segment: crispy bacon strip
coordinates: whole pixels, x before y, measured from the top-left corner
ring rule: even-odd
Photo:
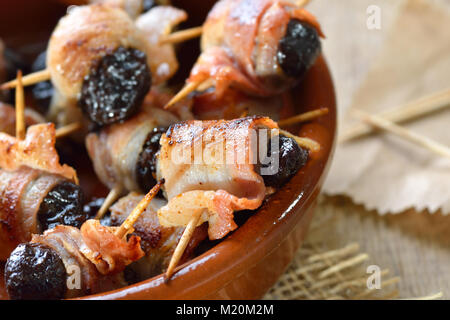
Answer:
[[[275,65],[280,74],[282,73],[274,59],[277,55],[280,39],[282,39],[286,33],[287,26],[291,18],[290,13],[283,7],[281,3],[274,3],[265,13],[261,19],[257,33],[257,37],[258,41],[255,43],[254,52],[254,74],[259,77],[267,75],[270,76],[274,71],[274,67]]]
[[[140,246],[140,238],[136,236],[131,236],[128,240],[118,238],[114,233],[114,228],[102,226],[98,220],[88,220],[81,226],[81,233],[86,247],[82,248],[83,253],[96,267],[99,272],[104,275],[123,271],[125,267],[134,261],[138,260],[145,255]]]
[[[252,80],[252,79],[241,71],[240,67],[235,64],[232,57],[225,48],[219,47],[211,47],[202,53],[191,72],[188,82],[202,82],[207,79],[214,79],[215,94],[219,97],[223,96],[226,90],[232,85],[245,92],[250,92],[259,95],[264,95],[265,91],[258,87]]]
[[[142,11],[143,7],[143,0],[89,0],[89,3],[94,4],[105,4],[117,7],[121,9],[126,11],[130,16],[130,17],[134,19],[139,16],[139,15]]]
[[[55,148],[55,128],[53,123],[46,124],[38,124],[29,127],[24,140],[20,140],[5,133],[0,133],[0,163],[0,167],[6,170],[12,171],[24,166],[54,174],[60,175],[74,182],[78,183],[76,172],[73,168],[65,164],[61,165],[59,162],[59,156]]]
[[[250,117],[229,121],[222,120],[216,121],[189,121],[171,126],[167,132],[161,139],[161,150],[159,156],[157,176],[166,178],[164,187],[169,203],[158,211],[158,217],[161,225],[166,227],[181,226],[187,226],[192,217],[201,214],[199,225],[205,222],[209,222],[209,228],[208,232],[210,239],[219,239],[237,227],[233,220],[234,211],[249,209],[253,210],[259,207],[268,191],[261,176],[255,172],[254,167],[256,157],[258,129],[275,129],[278,125],[268,118],[262,117]]]
[[[17,212],[21,210],[21,201],[22,195],[26,192],[26,188],[30,182],[37,178],[38,172],[35,170],[24,168],[15,172],[8,172],[1,169],[0,173],[0,239],[1,243],[0,248],[0,261],[4,261],[8,258],[10,254],[19,243],[23,241],[28,241],[20,228],[20,224],[18,220],[19,213]]]
[[[240,198],[234,196],[223,190],[217,191],[190,191],[182,194],[170,200],[169,203],[158,211],[158,217],[161,225],[168,227],[173,226],[187,226],[194,216],[201,215],[197,227],[205,222],[209,222],[208,235],[211,240],[221,239],[230,232],[236,229],[237,225],[234,221],[234,211],[247,210],[255,210],[260,206],[264,197],[259,197],[254,199]]]
[[[178,62],[173,44],[160,44],[160,39],[164,36],[168,35],[176,26],[187,19],[187,12],[170,6],[157,6],[140,16],[136,21],[136,25],[143,33],[147,43],[147,54],[150,58],[149,63],[152,74],[152,80],[155,85],[159,84],[169,79],[174,75],[178,68]]]

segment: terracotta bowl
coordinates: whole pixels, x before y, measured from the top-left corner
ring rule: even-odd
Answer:
[[[321,144],[322,148],[292,180],[274,195],[238,229],[211,249],[180,267],[169,283],[165,284],[162,274],[147,280],[118,290],[82,298],[84,299],[260,299],[287,268],[306,235],[314,211],[314,207],[332,157],[335,140],[336,122],[336,106],[334,89],[329,70],[323,57],[320,58],[299,86],[292,91],[296,111],[300,113],[320,107],[327,107],[331,111],[328,115],[297,128],[291,128],[293,133],[315,139]],[[50,33],[57,20],[65,11],[65,7],[56,1],[11,0],[0,2],[0,35],[11,47],[20,47],[22,52],[31,54],[37,48],[43,49]],[[188,11],[190,19],[184,27],[200,25],[214,1],[196,0],[177,0],[174,4]],[[182,47],[184,73],[180,73],[179,78],[183,79],[198,54],[198,42],[192,41]]]

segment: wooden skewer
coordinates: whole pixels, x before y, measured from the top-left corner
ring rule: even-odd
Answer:
[[[450,89],[446,89],[446,90],[430,95],[397,108],[379,114],[378,116],[395,123],[399,123],[408,121],[443,109],[450,106]],[[373,133],[374,129],[373,126],[368,125],[363,123],[364,124],[359,124],[351,128],[339,137],[339,143],[345,142]]]
[[[192,218],[187,226],[184,231],[171,258],[169,265],[165,274],[165,279],[166,281],[170,280],[171,276],[173,275],[174,271],[180,260],[196,228],[201,215],[201,212]]]
[[[26,133],[25,110],[25,103],[23,81],[22,72],[19,70],[17,74],[17,82],[15,98],[16,98],[16,107],[15,105],[16,113],[16,137],[22,141],[25,137]],[[57,139],[68,135],[80,129],[82,123],[76,122],[60,128],[56,130],[55,135]]]
[[[115,232],[115,235],[120,238],[122,238],[128,234],[133,229],[133,225],[148,206],[152,200],[158,193],[161,187],[164,183],[164,179],[162,179],[152,188],[138,204],[133,210],[127,218],[122,224]]]
[[[320,144],[313,140],[308,138],[300,137],[294,135],[287,131],[279,129],[279,132],[286,136],[295,140],[300,147],[308,149],[312,151],[312,152],[316,152],[320,151]]]
[[[16,137],[20,140],[26,139],[25,138],[26,130],[25,119],[24,110],[25,112],[24,90],[22,82],[22,72],[19,70],[17,73],[17,86],[15,95],[16,101],[16,107],[15,105],[16,113]]]
[[[209,88],[214,86],[214,80],[211,78],[208,79],[202,82],[201,83],[197,88],[197,90],[202,92],[203,91],[207,90]]]
[[[116,185],[108,194],[99,210],[96,215],[95,219],[101,219],[105,215],[107,211],[110,207],[121,195],[123,191],[123,189],[122,185]]]
[[[197,82],[189,82],[171,99],[163,109],[167,109],[182,100],[186,97],[192,92],[194,91],[207,80],[203,81]]]
[[[44,70],[40,71],[24,76],[22,79],[23,86],[27,86],[35,84],[41,82],[46,81],[51,79],[50,71],[47,69]],[[4,90],[5,89],[9,89],[14,88],[16,87],[18,83],[17,79],[16,79],[5,83],[0,86],[0,89]]]
[[[303,7],[307,5],[308,5],[311,0],[298,0],[296,4],[299,7]]]
[[[329,109],[327,108],[322,108],[315,110],[311,111],[291,117],[291,118],[284,119],[279,121],[278,124],[280,127],[284,127],[296,124],[303,122],[309,121],[329,113]]]
[[[55,135],[57,139],[59,139],[66,136],[71,134],[74,132],[75,132],[81,128],[81,123],[77,122],[74,122],[74,123],[67,125],[57,129]]]
[[[450,148],[435,141],[404,128],[399,126],[388,120],[382,118],[378,116],[372,115],[359,110],[354,110],[353,114],[358,117],[362,120],[377,128],[382,129],[394,134],[421,146],[439,155],[446,157],[450,159]]]
[[[25,137],[26,133],[25,116],[25,108],[24,87],[24,83],[25,77],[22,77],[22,73],[20,70],[17,72],[17,76],[15,82],[16,92],[15,96],[16,100],[16,107],[15,105],[16,113],[16,137],[22,141]],[[81,123],[76,122],[60,128],[56,130],[55,135],[57,139],[61,138],[74,132],[81,128]]]
[[[170,34],[166,36],[164,36],[160,39],[159,44],[173,44],[187,41],[198,37],[202,35],[203,28],[201,25],[200,27],[196,27],[179,31]]]

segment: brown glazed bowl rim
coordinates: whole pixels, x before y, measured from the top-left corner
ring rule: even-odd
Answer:
[[[302,218],[311,210],[319,193],[332,158],[336,135],[336,104],[333,84],[330,73],[324,58],[320,57],[299,86],[293,90],[294,104],[298,113],[324,107],[329,109],[330,113],[299,128],[289,128],[294,133],[312,138],[320,142],[322,147],[320,152],[311,159],[286,186],[270,197],[244,224],[216,246],[178,268],[170,282],[165,283],[162,274],[136,284],[113,291],[83,297],[79,299],[208,299],[208,297],[217,297],[220,290],[233,282],[240,281],[238,277],[244,274],[277,249],[295,228],[303,224],[306,228],[309,222]],[[19,24],[16,31],[24,35],[23,41],[38,36],[41,29],[50,31],[49,19],[53,19],[58,12],[51,11],[52,1],[57,2],[73,3],[73,0],[55,0],[39,3],[29,0],[15,0],[14,5],[6,2],[0,4],[6,19],[0,22],[0,28],[9,39],[10,43],[15,43],[15,35],[8,32],[14,17],[21,13],[24,21],[33,21],[33,30],[26,24]],[[207,11],[206,3],[211,3],[211,0],[192,0],[186,1],[176,0],[174,5],[183,4],[186,10]],[[26,3],[29,7],[25,15],[18,9]],[[41,13],[43,18],[33,20],[34,11]],[[239,296],[252,297],[256,294],[250,294],[251,289]],[[192,24],[197,26],[199,18],[194,16]],[[276,272],[281,273],[283,269]]]
[[[163,274],[120,289],[80,298],[83,299],[207,299],[238,277],[247,271],[278,247],[298,223],[307,223],[300,219],[314,203],[319,193],[330,164],[334,149],[336,134],[336,106],[334,89],[329,70],[324,58],[320,57],[299,88],[299,94],[310,103],[316,101],[314,95],[323,94],[328,95],[328,105],[322,105],[330,110],[328,115],[313,121],[301,135],[310,136],[321,142],[321,150],[319,155],[307,163],[290,182],[267,200],[247,221],[224,240],[199,256],[178,267],[177,271],[169,282],[165,282]],[[319,87],[319,91],[313,89],[307,79],[312,79],[313,85]],[[313,130],[316,124],[321,130]],[[318,135],[316,131],[326,132]],[[318,108],[312,105],[311,109]]]

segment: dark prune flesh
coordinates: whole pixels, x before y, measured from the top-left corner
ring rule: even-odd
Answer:
[[[265,160],[255,165],[255,170],[263,177],[266,187],[273,187],[278,189],[282,187],[298,172],[300,168],[304,166],[308,160],[309,152],[303,148],[299,147],[295,140],[283,135],[272,137],[272,139],[279,139],[279,144],[277,149],[272,151],[272,140],[269,139],[267,147],[267,157],[273,159],[278,158],[278,162]],[[275,174],[263,174],[261,169],[267,169],[267,171]]]
[[[78,228],[89,218],[83,211],[83,204],[84,198],[83,193],[80,187],[73,183],[65,181],[59,184],[52,189],[43,200],[41,204],[37,215],[40,226],[41,232],[53,228],[58,225],[66,225]]]
[[[321,44],[317,30],[309,24],[296,19],[291,19],[288,24],[286,34],[280,41],[277,56],[279,65],[287,76],[298,79],[302,78],[304,75],[314,63],[320,54],[321,52]]]
[[[139,50],[130,48],[119,47],[113,52],[101,58],[84,78],[81,91],[78,102],[83,111],[87,114],[91,121],[95,122],[98,126],[103,126],[122,121],[127,119],[139,111],[142,103],[151,86],[151,74],[147,62],[147,58],[145,53]]]
[[[160,148],[160,144],[159,142],[162,134],[166,132],[166,128],[156,128],[148,134],[138,158],[136,166],[136,174],[138,182],[140,187],[144,193],[148,192],[156,183],[155,179],[157,159],[156,155]]]
[[[5,265],[5,283],[8,294],[11,299],[30,300],[38,300],[59,299],[64,298],[67,289],[66,282],[66,270],[62,260],[54,250],[41,244],[35,243],[25,243],[18,246],[11,254]]]

